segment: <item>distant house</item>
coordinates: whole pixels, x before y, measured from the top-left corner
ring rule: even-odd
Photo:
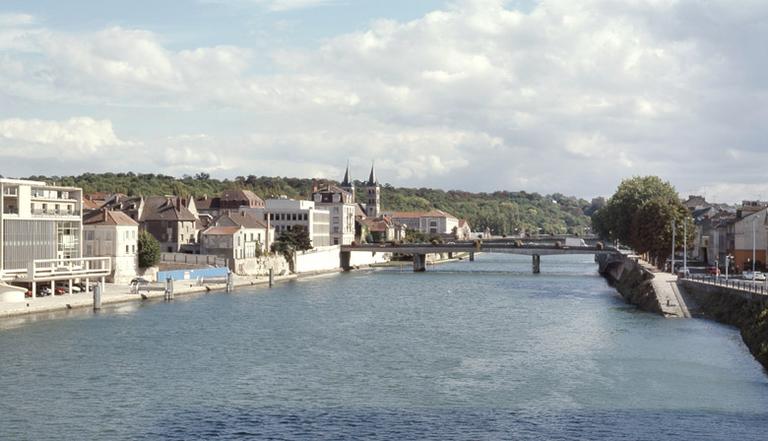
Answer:
[[[201,215],[209,215],[212,217],[217,217],[226,210],[237,210],[241,208],[264,208],[265,204],[263,200],[250,190],[237,189],[223,191],[219,196],[209,198],[208,196],[204,196],[195,200],[197,209]]]
[[[344,188],[332,185],[327,185],[321,188],[314,186],[312,197],[316,207],[323,210],[328,210],[330,217],[330,245],[349,245],[354,241],[355,235],[355,218],[356,204],[354,200],[354,194],[348,191]]]
[[[742,270],[747,269],[751,269],[752,256],[754,247],[755,260],[765,264],[766,262],[766,248],[768,244],[767,216],[768,208],[764,208],[738,219],[734,224],[734,231],[735,245],[733,253],[735,265]]]
[[[206,254],[212,254],[234,259],[240,259],[257,257],[267,250],[274,239],[274,231],[270,228],[257,215],[242,211],[240,212],[227,212],[214,219],[211,225],[201,233],[201,253]]]
[[[154,236],[160,243],[162,252],[195,252],[198,244],[197,235],[201,227],[198,218],[188,206],[189,201],[179,197],[167,196],[155,196],[143,198],[143,204],[140,210],[140,227]]]
[[[123,212],[100,209],[84,215],[83,222],[83,231],[84,239],[83,243],[84,257],[110,257],[112,264],[112,274],[106,278],[111,282],[116,283],[127,283],[136,276],[138,263],[137,259],[138,253],[137,245],[139,224]]]
[[[454,228],[459,228],[459,219],[441,210],[433,210],[421,212],[389,212],[384,214],[397,222],[405,225],[409,228],[427,234],[452,234]]]
[[[367,233],[366,241],[376,243],[388,241],[393,241],[404,240],[406,229],[405,225],[399,223],[386,216],[380,216],[376,218],[362,218],[360,221],[364,227],[364,229]]]
[[[470,240],[472,231],[469,222],[465,219],[460,219],[456,231],[455,236],[457,240]]]

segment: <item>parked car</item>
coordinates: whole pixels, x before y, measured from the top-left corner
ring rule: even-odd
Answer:
[[[742,274],[742,278],[746,280],[765,281],[766,281],[766,275],[763,273],[759,271],[755,271],[754,273],[751,271],[744,271]]]
[[[706,268],[706,273],[710,275],[720,275],[720,272],[719,267],[715,266],[710,266]]]

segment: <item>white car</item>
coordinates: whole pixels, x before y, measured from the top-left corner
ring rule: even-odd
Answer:
[[[762,281],[766,281],[766,275],[763,273],[759,271],[755,271],[754,273],[751,271],[744,271],[742,274],[743,279],[748,280]]]

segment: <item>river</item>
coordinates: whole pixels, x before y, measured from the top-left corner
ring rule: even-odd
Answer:
[[[710,321],[665,319],[627,306],[597,273],[596,264],[584,256],[544,257],[540,276],[531,274],[529,257],[482,254],[475,262],[458,262],[431,267],[422,275],[394,268],[305,279],[266,289],[178,298],[170,303],[137,303],[106,309],[99,313],[74,311],[61,317],[0,320],[0,440],[85,439],[114,440],[279,439],[445,439],[764,440],[768,434],[768,376],[743,345],[737,330]]]

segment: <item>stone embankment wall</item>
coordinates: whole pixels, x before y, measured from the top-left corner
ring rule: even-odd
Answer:
[[[596,256],[600,272],[628,303],[635,305],[645,311],[661,314],[662,310],[652,283],[654,275],[643,267],[636,261],[624,256],[605,254]]]
[[[725,324],[737,327],[740,331],[743,340],[753,355],[768,370],[768,296],[752,293],[737,289],[686,280],[682,282],[688,295],[696,301],[701,312],[704,316]]]
[[[256,258],[238,259],[234,260],[235,274],[243,276],[259,277],[260,276],[268,276],[270,268],[276,276],[286,275],[290,273],[290,265],[282,255],[269,255]]]

